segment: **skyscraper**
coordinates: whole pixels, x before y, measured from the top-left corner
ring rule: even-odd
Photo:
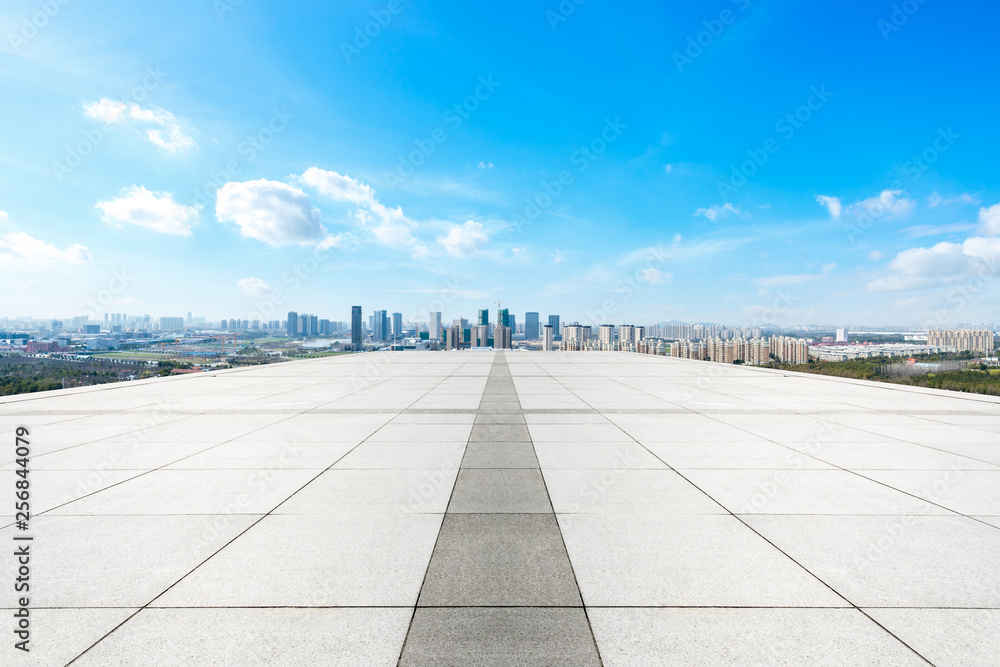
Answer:
[[[489,326],[489,316],[488,309],[481,309],[478,311],[478,315],[476,324],[479,326]]]
[[[509,327],[500,325],[495,328],[494,343],[494,349],[511,349],[511,331]]]
[[[351,324],[352,322],[351,335],[352,347],[356,352],[362,349],[362,306],[352,306],[352,315]]]
[[[289,311],[287,316],[286,329],[286,333],[291,336],[297,336],[299,332],[299,316],[297,312],[293,311]]]
[[[561,335],[560,332],[560,315],[549,315],[548,320],[549,326],[553,326],[553,334],[556,339],[559,339]]]
[[[402,338],[402,314],[398,312],[394,312],[392,315],[392,336],[394,339],[398,339]]]
[[[388,341],[390,336],[389,327],[389,318],[386,310],[376,310],[373,315],[373,336],[375,341]]]
[[[441,312],[430,312],[429,333],[429,341],[439,341],[441,338]]]
[[[498,314],[498,318],[497,325],[500,326],[510,327],[510,322],[509,309],[504,308],[499,310]]]
[[[544,325],[544,334],[543,351],[554,351],[554,342],[553,327],[550,325]]]
[[[525,327],[524,331],[526,340],[539,340],[539,313],[535,312],[527,312],[525,315]]]

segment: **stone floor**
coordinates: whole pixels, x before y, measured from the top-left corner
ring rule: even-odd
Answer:
[[[997,665],[1000,658],[1000,399],[623,353],[407,352],[357,355],[0,399],[0,540],[10,555],[13,536],[31,535],[31,657],[12,649],[14,557],[0,557],[6,639],[0,665],[91,665]],[[30,428],[32,516],[28,533],[14,528],[14,428]]]

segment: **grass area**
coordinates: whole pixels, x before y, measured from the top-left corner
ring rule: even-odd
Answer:
[[[901,363],[899,359],[880,357],[839,362],[815,361],[802,365],[773,364],[768,367],[802,372],[857,379],[869,380],[971,393],[1000,396],[1000,370],[977,367],[954,371],[949,371],[904,377],[886,377],[879,374],[876,367],[888,364]],[[926,360],[921,356],[920,361]]]
[[[92,358],[99,359],[119,359],[130,360],[157,361],[169,359],[171,355],[145,353],[139,352],[111,352],[92,355]]]

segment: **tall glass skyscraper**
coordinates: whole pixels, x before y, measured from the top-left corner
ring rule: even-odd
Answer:
[[[549,315],[548,320],[549,325],[553,327],[553,334],[556,339],[560,339],[560,315]]]
[[[352,306],[351,333],[352,348],[356,351],[362,350],[362,306]]]
[[[539,327],[539,313],[535,312],[527,312],[525,315],[524,331],[526,340],[538,340],[540,332]]]

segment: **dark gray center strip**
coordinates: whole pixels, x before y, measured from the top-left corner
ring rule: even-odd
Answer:
[[[496,354],[473,429],[399,661],[401,666],[432,665],[602,665],[533,447],[504,353]]]

